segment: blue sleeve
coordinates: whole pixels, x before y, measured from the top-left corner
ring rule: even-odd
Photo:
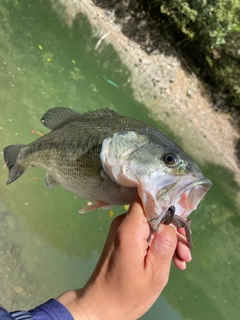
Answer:
[[[50,299],[50,300],[43,304],[33,309],[28,311],[24,311],[22,310],[10,312],[10,313],[5,309],[0,306],[0,320],[28,320],[26,319],[33,320],[74,320],[72,316],[68,310],[58,301],[54,299]]]
[[[74,320],[72,315],[71,314],[59,301],[54,299],[50,299],[50,300],[43,304],[31,310],[29,310],[29,312],[34,319],[35,320]]]
[[[9,313],[7,310],[0,306],[0,320],[34,320],[28,311],[23,310],[15,311]]]
[[[7,310],[0,306],[0,319],[3,320],[14,320],[14,318],[9,314]]]

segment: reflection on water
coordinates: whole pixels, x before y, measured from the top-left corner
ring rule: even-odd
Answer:
[[[51,8],[50,2],[42,1],[32,2],[15,0],[0,2],[0,107],[1,111],[0,124],[0,150],[9,144],[28,143],[49,131],[38,121],[46,110],[57,105],[71,107],[80,112],[98,108],[109,107],[126,115],[135,117],[153,124],[143,106],[134,101],[129,83],[130,73],[121,63],[110,45],[101,45],[101,51],[93,50],[98,40],[92,37],[90,27],[83,16],[78,15],[71,29],[64,23],[64,19]],[[108,211],[100,210],[83,215],[77,213],[80,208],[86,204],[86,200],[78,198],[58,186],[51,189],[46,188],[44,180],[44,172],[39,169],[28,170],[19,180],[8,186],[4,185],[7,180],[7,170],[1,170],[0,219],[1,227],[0,242],[1,253],[0,272],[0,297],[4,297],[2,303],[9,308],[30,307],[64,291],[84,284],[94,267],[100,253],[112,219]],[[234,182],[234,177],[232,173],[213,164],[204,164],[203,173],[213,181],[213,186],[203,202],[197,214],[193,213],[192,231],[195,248],[193,252],[193,260],[184,273],[172,268],[170,280],[163,296],[142,319],[239,319],[238,307],[240,287],[239,277],[240,251],[240,229],[239,214],[236,205],[236,192],[240,189]],[[114,211],[115,215],[124,212],[124,207],[115,207]],[[163,124],[155,124],[166,131]]]

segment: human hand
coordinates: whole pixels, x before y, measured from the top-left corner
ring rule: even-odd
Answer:
[[[132,205],[127,213],[115,218],[111,226],[104,248],[97,265],[91,277],[84,288],[74,291],[69,291],[58,298],[69,310],[72,314],[75,320],[79,319],[112,319],[116,320],[121,319],[136,319],[143,315],[151,307],[158,297],[167,283],[172,259],[177,267],[183,270],[186,266],[186,262],[191,261],[191,255],[181,229],[179,229],[180,233],[176,234],[176,229],[171,226],[160,224],[159,230],[151,236],[151,240],[147,242],[149,235],[149,226],[139,198]]]

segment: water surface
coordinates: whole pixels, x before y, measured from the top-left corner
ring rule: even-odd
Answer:
[[[130,72],[121,62],[117,54],[110,45],[103,45],[102,50],[94,50],[98,39],[93,37],[87,19],[81,15],[77,16],[71,28],[65,22],[63,12],[54,10],[50,1],[19,1],[0,1],[0,150],[10,144],[29,143],[48,131],[39,121],[44,112],[50,108],[57,106],[71,107],[79,112],[108,107],[121,113],[150,123],[162,129],[172,136],[163,123],[157,123],[151,118],[145,107],[134,100],[130,80]],[[13,296],[13,281],[9,280],[9,299],[3,304],[9,308],[29,308],[69,289],[83,286],[90,275],[97,261],[105,240],[112,218],[108,211],[100,210],[79,216],[78,211],[87,201],[75,196],[58,186],[51,189],[46,188],[44,180],[45,175],[42,169],[29,170],[18,180],[9,186],[5,185],[8,172],[3,169],[0,175],[0,228],[4,229],[4,235],[0,240],[6,248],[10,242],[18,245],[18,250],[10,250],[22,269],[20,280],[15,280]],[[240,229],[239,211],[236,204],[236,194],[240,187],[235,184],[233,173],[212,163],[205,163],[202,167],[204,174],[213,181],[213,186],[196,213],[192,214],[192,228],[194,244],[193,259],[186,271],[182,272],[173,267],[168,285],[163,294],[152,308],[142,319],[158,320],[201,319],[239,319],[239,306],[240,286],[239,275],[240,253]],[[123,207],[114,207],[114,216],[125,211]],[[0,297],[5,295],[4,288],[0,286]],[[16,287],[20,287],[24,291],[17,292]],[[0,274],[0,281],[7,275]],[[4,163],[2,153],[0,159]],[[191,155],[194,159],[194,149]]]

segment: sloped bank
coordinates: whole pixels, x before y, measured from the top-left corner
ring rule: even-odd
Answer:
[[[72,23],[76,15],[80,12],[86,15],[93,28],[93,32],[99,39],[94,50],[100,50],[106,44],[111,44],[119,54],[122,61],[131,71],[131,85],[133,89],[135,99],[145,105],[154,119],[162,121],[169,127],[172,132],[182,139],[184,149],[202,164],[208,162],[228,168],[234,173],[235,179],[240,185],[239,152],[240,136],[238,131],[232,126],[229,116],[216,111],[211,101],[209,93],[203,88],[199,80],[184,66],[183,61],[167,41],[159,35],[159,30],[155,30],[151,23],[145,19],[144,13],[134,11],[135,1],[102,1],[98,0],[94,2],[90,0],[59,0],[64,7],[68,18],[68,24]]]

